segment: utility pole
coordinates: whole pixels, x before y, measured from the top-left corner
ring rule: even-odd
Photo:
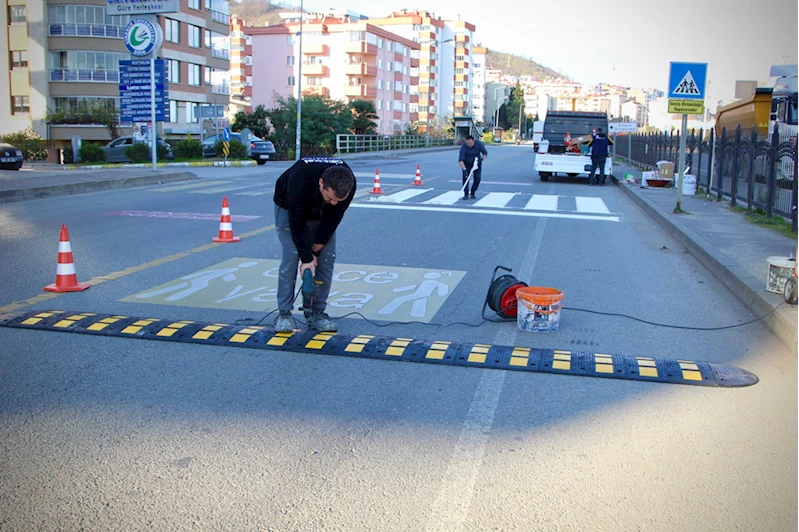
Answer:
[[[301,157],[301,127],[302,105],[302,96],[301,92],[302,82],[302,59],[303,61],[302,50],[303,8],[303,0],[301,0],[300,12],[299,39],[299,47],[297,87],[297,107],[296,130],[295,157],[295,161],[299,161]]]

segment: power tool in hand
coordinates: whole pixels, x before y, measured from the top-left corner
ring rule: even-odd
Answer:
[[[310,317],[312,312],[314,292],[315,292],[315,285],[313,275],[310,269],[305,269],[303,276],[301,289],[303,300],[303,309],[306,322]]]

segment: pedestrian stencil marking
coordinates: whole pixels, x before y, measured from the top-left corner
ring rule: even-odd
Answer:
[[[357,311],[369,319],[403,322],[416,321],[429,323],[465,275],[464,271],[346,264],[336,264],[326,312],[333,317],[338,317]],[[277,309],[277,286],[280,260],[233,258],[218,264],[121,299],[127,302],[265,312]]]

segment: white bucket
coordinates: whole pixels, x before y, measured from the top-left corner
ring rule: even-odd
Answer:
[[[696,176],[688,174],[684,174],[683,179],[682,194],[685,195],[692,196],[696,194],[697,187],[697,183]]]
[[[767,258],[768,266],[768,274],[766,284],[767,291],[780,294],[783,294],[786,280],[794,275],[796,265],[796,261],[788,257],[772,256]]]
[[[564,306],[563,294],[560,290],[544,287],[521,287],[516,291],[517,301],[517,325],[520,330],[530,332],[554,332],[558,330],[560,318],[560,311]]]
[[[538,153],[544,154],[548,153],[549,145],[549,141],[545,139],[543,139],[539,142],[538,149]]]

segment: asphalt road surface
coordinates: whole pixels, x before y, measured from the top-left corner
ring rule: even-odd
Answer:
[[[560,177],[543,184],[534,174],[531,146],[490,146],[477,201],[456,200],[461,180],[455,151],[352,161],[360,190],[338,231],[338,282],[330,309],[343,333],[574,350],[705,361],[734,365],[755,373],[761,381],[745,388],[720,388],[446,366],[0,328],[0,530],[466,530],[795,530],[797,526],[797,361],[760,323],[712,331],[660,327],[607,313],[685,327],[724,327],[754,319],[740,303],[612,184],[590,188],[585,180]],[[274,317],[274,280],[268,275],[280,250],[273,226],[273,184],[288,163],[271,162],[256,168],[198,168],[196,181],[0,205],[0,310],[61,310],[180,320],[270,325]],[[494,270],[500,264],[529,285],[559,288],[566,297],[557,332],[522,332],[515,322],[485,323],[480,314]],[[92,281],[90,290],[57,296],[41,290],[54,281],[60,224],[67,224],[79,281]],[[227,195],[240,243],[215,245],[222,197]],[[383,195],[372,194],[375,170],[380,171]],[[412,185],[419,164],[423,186]]]

